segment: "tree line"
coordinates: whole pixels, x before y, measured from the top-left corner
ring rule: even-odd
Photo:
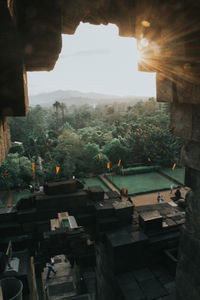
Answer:
[[[107,171],[107,163],[111,162],[112,168],[116,170],[119,159],[124,168],[136,165],[140,165],[149,163],[169,167],[175,162],[179,165],[180,150],[183,143],[181,139],[172,135],[169,129],[169,106],[166,104],[156,103],[154,98],[151,98],[145,102],[141,101],[133,105],[130,103],[116,103],[105,105],[99,105],[95,107],[86,105],[80,107],[72,106],[67,108],[64,103],[56,101],[52,107],[48,108],[44,108],[38,105],[34,107],[30,107],[27,117],[22,117],[10,118],[9,122],[11,134],[12,146],[6,160],[1,167],[1,171],[0,184],[1,188],[14,187],[25,184],[26,185],[30,184],[33,180],[32,163],[35,163],[35,169],[34,180],[39,183],[59,178],[83,177],[87,176],[91,173],[94,175]],[[60,167],[59,173],[56,175],[56,166]]]

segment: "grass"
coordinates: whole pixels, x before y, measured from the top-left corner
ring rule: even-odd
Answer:
[[[6,205],[8,198],[8,191],[1,191],[0,194],[0,208],[4,208]]]
[[[172,169],[168,168],[163,168],[165,169],[160,169],[160,172],[166,175],[180,183],[180,184],[184,184],[185,170],[185,168],[175,168],[174,172]]]
[[[16,205],[19,200],[24,197],[31,195],[32,194],[28,191],[24,191],[20,192],[13,191],[13,193],[14,195],[12,204],[15,204]],[[6,205],[8,200],[9,194],[9,192],[7,191],[1,191],[0,194],[0,208],[4,208]]]
[[[156,172],[153,172],[149,173],[139,174],[127,176],[121,176],[117,175],[113,177],[113,182],[115,186],[119,189],[123,188],[127,188],[129,194],[139,194],[157,191],[161,190],[170,189],[170,187],[172,183],[172,181],[168,179]],[[112,183],[112,175],[107,175],[107,177]]]
[[[13,204],[17,204],[17,203],[21,198],[26,197],[31,195],[32,193],[28,191],[23,191],[21,192],[14,192],[14,195]]]
[[[109,190],[109,188],[97,177],[93,177],[92,179],[88,178],[82,178],[81,180],[85,182],[85,187],[96,186],[101,186],[103,188],[104,192],[110,191]]]
[[[156,165],[154,166],[143,166],[128,168],[124,169],[124,174],[125,176],[129,175],[142,174],[156,171],[160,169],[160,166]]]

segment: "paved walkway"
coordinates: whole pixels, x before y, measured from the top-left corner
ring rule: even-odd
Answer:
[[[149,194],[145,194],[136,196],[131,196],[131,200],[132,199],[135,206],[149,205],[154,204],[158,204],[157,199],[157,197],[158,193],[147,193]],[[174,201],[170,199],[172,198],[170,197],[174,197],[175,189],[171,195],[170,191],[171,192],[170,190],[160,191],[160,195],[163,195],[164,199],[164,203],[169,203],[167,202],[174,203]],[[190,188],[184,187],[180,189],[182,197],[184,198],[186,194],[189,189]]]
[[[65,261],[65,257],[64,255],[60,255],[55,257],[54,258],[55,262],[54,267],[56,274],[55,274],[51,272],[49,280],[46,280],[47,270],[47,268],[45,268],[43,276],[43,279],[45,283],[46,291],[49,300],[55,300],[64,298],[66,299],[77,295],[77,293],[72,274],[72,270],[70,264],[71,263]]]
[[[102,174],[103,175],[99,175],[99,176],[104,183],[111,189],[109,190],[116,191],[119,195],[120,193],[119,189],[117,189],[106,177]]]

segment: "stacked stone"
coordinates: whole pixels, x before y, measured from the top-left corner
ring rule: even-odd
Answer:
[[[119,198],[117,202],[116,199],[108,199],[110,200],[106,200],[99,202],[98,201],[95,205],[96,217],[96,226],[97,231],[96,232],[97,236],[98,236],[107,231],[111,231],[115,229],[131,223],[132,221],[133,214],[134,210],[134,206],[129,202],[128,201],[124,202],[122,202]]]
[[[97,291],[98,297],[102,300],[121,300],[132,299],[136,300],[159,299],[171,300],[172,288],[174,288],[174,278],[164,266],[160,264],[150,266],[148,267],[144,265],[148,262],[145,261],[146,256],[144,251],[148,251],[148,237],[141,233],[139,235],[137,232],[130,234],[125,230],[121,230],[121,232],[117,231],[114,233],[107,235],[106,239],[107,243],[98,243],[96,246],[96,265],[97,287]]]
[[[178,209],[167,204],[155,205],[150,206],[136,207],[134,212],[132,224],[123,226],[110,230],[107,229],[96,244],[96,261],[97,293],[101,300],[127,299],[142,300],[151,299],[170,300],[174,291],[174,280],[177,261],[177,251],[179,240],[181,224],[184,222],[184,213]],[[171,224],[167,224],[166,220],[172,220]]]
[[[96,298],[96,275],[94,269],[95,268],[86,268],[81,270],[82,272],[83,279],[86,287],[87,292],[90,294],[91,298],[91,300],[95,300]]]
[[[5,118],[1,119],[0,120],[0,165],[1,165],[3,161],[4,161],[9,149],[10,145],[10,131],[8,126],[7,119]]]

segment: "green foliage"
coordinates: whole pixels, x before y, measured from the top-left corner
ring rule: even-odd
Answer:
[[[12,153],[8,154],[6,159],[1,168],[1,177],[0,184],[2,189],[9,187],[11,188],[20,185],[28,185],[32,178],[31,162],[28,158],[24,156],[20,156],[20,154],[16,153]],[[6,169],[6,178],[4,177],[4,173]]]
[[[89,143],[85,145],[83,149],[83,153],[85,158],[89,160],[91,159],[99,153],[101,152],[100,148],[97,144],[93,143]]]
[[[128,154],[128,150],[127,147],[123,146],[120,140],[116,138],[115,138],[108,144],[106,144],[103,148],[103,153],[106,154],[109,159],[109,160],[113,162],[113,164],[117,163],[120,159],[124,161],[124,159],[125,161]]]
[[[109,161],[108,157],[104,154],[101,154],[101,160],[99,160],[99,156],[98,155],[94,156],[92,160],[93,164],[93,171],[95,174],[99,174],[103,172],[107,171],[107,162],[109,162]]]
[[[9,153],[14,153],[23,154],[24,150],[23,144],[18,143],[14,142],[16,143],[12,143],[11,147],[9,151]]]
[[[127,175],[142,174],[147,173],[159,170],[160,168],[160,166],[140,166],[142,167],[137,167],[124,169],[123,173],[125,174],[123,175]]]
[[[11,137],[13,142],[17,141],[23,144],[13,144],[7,159],[2,167],[0,185],[6,185],[3,174],[5,167],[8,172],[7,183],[14,186],[22,182],[32,182],[32,177],[31,162],[35,162],[36,169],[35,180],[41,182],[58,178],[69,178],[73,176],[84,176],[90,173],[97,174],[107,171],[107,162],[111,161],[113,169],[120,170],[117,166],[118,161],[122,160],[123,167],[128,168],[140,164],[147,164],[149,156],[151,160],[150,165],[159,165],[169,167],[175,162],[179,164],[182,140],[172,135],[169,129],[169,106],[166,104],[156,103],[154,97],[145,102],[140,101],[134,105],[130,103],[116,103],[108,105],[99,105],[94,108],[87,105],[79,107],[67,107],[61,102],[56,101],[52,108],[45,108],[38,106],[30,109],[27,117],[21,118],[10,118]],[[56,166],[60,166],[60,171],[57,176],[55,170]],[[99,154],[101,154],[101,160],[99,160]]]

